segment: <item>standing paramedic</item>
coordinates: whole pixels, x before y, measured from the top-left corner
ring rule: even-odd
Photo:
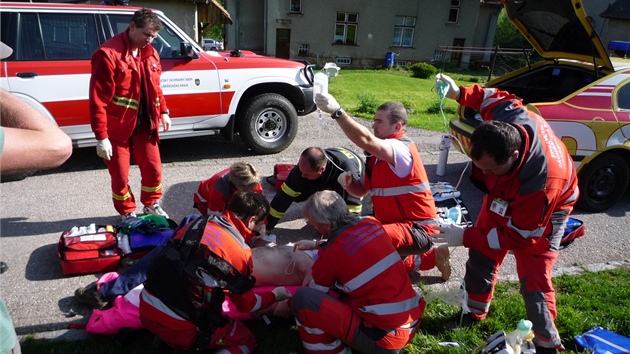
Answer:
[[[290,173],[288,177],[272,200],[270,213],[267,219],[267,230],[272,230],[283,216],[293,202],[301,202],[306,200],[317,191],[326,190],[333,190],[342,195],[350,212],[360,216],[362,208],[362,198],[354,196],[344,190],[338,179],[341,174],[348,172],[350,178],[358,180],[364,172],[365,166],[363,160],[350,150],[339,147],[323,149],[318,147],[309,147],[302,152],[297,165]]]
[[[115,209],[123,219],[136,216],[136,205],[134,196],[128,182],[131,157],[137,164],[141,173],[141,201],[144,206],[143,213],[167,216],[158,202],[162,195],[162,175],[158,130],[161,121],[164,132],[169,131],[171,124],[168,108],[160,86],[161,66],[157,51],[152,47],[151,43],[163,26],[156,13],[146,9],[142,9],[135,12],[127,29],[105,42],[92,56],[92,74],[90,82],[89,103],[92,129],[97,139],[97,155],[105,160],[111,177],[112,197]]]
[[[312,280],[308,287],[299,288],[291,299],[280,304],[276,310],[280,313],[287,304],[295,316],[298,329],[306,353],[349,353],[345,345],[362,353],[396,353],[412,340],[419,326],[426,302],[413,288],[402,261],[380,222],[372,217],[360,217],[349,213],[342,198],[334,191],[325,190],[316,193],[308,199],[302,210],[309,223],[327,239],[323,241],[305,240],[295,242],[295,249],[303,250],[318,249],[318,255],[312,267]]]
[[[340,176],[340,182],[348,192],[356,196],[363,196],[370,191],[374,215],[383,225],[397,250],[405,260],[405,264],[408,270],[427,270],[437,267],[445,281],[450,277],[451,270],[448,250],[444,248],[439,249],[431,248],[432,244],[428,234],[434,232],[430,226],[437,225],[437,213],[434,199],[431,192],[427,174],[415,143],[406,135],[407,111],[401,102],[388,102],[381,105],[375,113],[373,126],[374,134],[356,121],[342,109],[332,95],[326,93],[316,95],[316,104],[319,109],[330,114],[332,119],[336,121],[349,139],[364,151],[367,156],[366,172],[360,180],[347,179],[344,175]]]
[[[476,321],[483,320],[488,314],[499,269],[508,251],[513,252],[521,285],[521,293],[525,301],[527,317],[532,323],[535,336],[536,353],[556,353],[558,349],[563,350],[561,339],[554,323],[557,314],[556,309],[555,291],[552,283],[552,270],[559,254],[559,247],[568,217],[578,197],[577,176],[572,160],[566,148],[543,118],[527,109],[518,98],[507,92],[475,85],[468,87],[458,87],[450,77],[438,73],[435,80],[448,86],[446,97],[456,100],[462,105],[479,110],[484,122],[476,128],[471,138],[472,182],[486,193],[475,227],[463,229],[441,229],[441,234],[436,235],[436,242],[445,242],[450,246],[464,246],[469,248],[469,258],[466,265],[465,281],[471,313],[465,316],[461,325],[470,325]],[[451,325],[460,325],[459,320]]]
[[[269,203],[262,194],[251,192],[236,192],[221,217],[214,214],[200,217],[182,228],[151,263],[140,299],[139,311],[142,323],[153,333],[157,335],[171,347],[183,349],[193,348],[200,350],[210,349],[222,353],[252,353],[256,348],[256,339],[253,333],[241,322],[225,316],[221,308],[226,294],[239,311],[255,313],[291,296],[283,286],[258,294],[252,290],[254,284],[252,251],[247,245],[247,241],[264,222],[269,210]]]

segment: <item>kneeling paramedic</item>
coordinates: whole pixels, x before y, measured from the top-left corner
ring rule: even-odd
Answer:
[[[245,240],[263,223],[269,211],[269,203],[261,194],[253,192],[236,192],[222,216],[209,215],[201,217],[182,228],[166,246],[161,254],[155,258],[149,268],[140,301],[140,317],[145,326],[172,347],[186,349],[222,349],[229,353],[248,353],[256,350],[255,336],[240,322],[223,315],[222,306],[226,294],[240,312],[257,312],[265,309],[277,302],[291,297],[283,286],[257,295],[252,289],[256,279],[251,276],[253,269],[252,253]]]
[[[350,213],[340,195],[333,191],[324,190],[311,196],[305,204],[303,210],[305,217],[311,225],[325,237],[327,242],[306,240],[295,242],[295,249],[318,249],[318,256],[312,267],[312,280],[308,287],[299,288],[290,300],[280,303],[276,311],[281,312],[283,307],[289,305],[295,317],[301,339],[306,353],[349,353],[351,349],[364,353],[396,353],[411,341],[418,327],[425,308],[425,300],[414,291],[402,261],[380,222],[372,217],[359,217]]]

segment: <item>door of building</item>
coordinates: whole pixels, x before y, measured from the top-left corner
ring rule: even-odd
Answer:
[[[451,61],[454,66],[458,68],[460,67],[462,58],[462,52],[457,50],[456,50],[451,53]],[[453,42],[453,46],[455,50],[456,49],[463,47],[465,43],[465,39],[461,38],[455,38]]]
[[[281,58],[290,59],[290,29],[276,29],[276,44],[275,57]]]

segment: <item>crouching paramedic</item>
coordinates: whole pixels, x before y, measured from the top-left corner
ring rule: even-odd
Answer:
[[[304,215],[310,224],[325,237],[326,241],[303,240],[295,244],[296,249],[318,249],[318,256],[312,267],[312,280],[309,286],[298,289],[291,299],[280,304],[279,308],[288,304],[295,315],[299,333],[306,353],[343,353],[350,352],[346,345],[362,353],[396,353],[412,339],[418,327],[425,308],[425,301],[413,289],[401,259],[379,221],[371,217],[359,217],[349,213],[343,200],[335,191],[320,191],[309,198],[303,209]]]
[[[263,223],[269,211],[269,203],[261,194],[253,192],[236,192],[222,216],[210,215],[201,217],[182,228],[166,246],[161,254],[155,258],[149,268],[140,301],[140,316],[143,324],[152,332],[160,337],[171,347],[186,349],[222,349],[230,353],[250,353],[257,347],[254,335],[240,322],[223,315],[222,306],[226,294],[240,312],[256,312],[267,308],[277,302],[291,296],[283,286],[256,295],[252,290],[256,279],[251,276],[253,269],[252,253],[245,240]]]

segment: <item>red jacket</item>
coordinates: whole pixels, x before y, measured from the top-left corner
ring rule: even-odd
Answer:
[[[313,287],[323,287],[322,290],[333,288],[343,293],[339,299],[356,309],[356,313],[371,324],[380,328],[395,328],[419,319],[422,315],[423,309],[420,305],[420,298],[413,289],[402,261],[381,224],[372,217],[357,218],[357,223],[345,226],[332,232],[326,243],[320,247],[317,258],[312,267]]]
[[[508,250],[525,248],[536,244],[543,249],[558,249],[561,235],[553,236],[571,211],[578,197],[577,176],[573,162],[565,146],[557,137],[547,122],[540,116],[526,109],[520,100],[507,92],[494,89],[485,89],[477,85],[466,88],[461,86],[461,97],[458,103],[480,111],[483,120],[496,120],[510,123],[518,129],[524,141],[524,145],[512,171],[501,177],[485,173],[473,165],[471,180],[487,194],[475,226],[464,230],[464,246],[477,249],[495,249]],[[504,217],[490,209],[492,202],[498,199],[508,203]]]
[[[386,138],[401,140],[409,149],[413,158],[411,173],[403,178],[397,176],[385,161],[379,160],[373,156],[369,157],[366,166],[367,174],[366,187],[371,190],[374,215],[382,224],[407,221],[423,221],[437,218],[435,203],[430,187],[428,177],[415,143],[401,131]]]
[[[150,122],[150,128],[157,137],[161,113],[167,111],[167,106],[160,84],[162,70],[158,53],[150,44],[139,50],[141,61],[141,67],[136,66],[136,61],[129,50],[128,30],[114,36],[97,49],[92,57],[92,75],[90,80],[89,99],[89,106],[92,129],[98,141],[107,138],[125,141],[131,136],[136,126],[138,107],[141,95],[141,80],[143,80],[145,91],[145,105]]]
[[[223,212],[231,200],[233,195],[237,190],[229,181],[229,168],[228,168],[217,173],[211,177],[201,182],[198,188],[198,190],[193,197],[194,207],[198,209],[202,214],[208,214],[209,211],[219,212],[219,213]],[[252,192],[262,193],[263,191],[262,186],[259,182]]]

